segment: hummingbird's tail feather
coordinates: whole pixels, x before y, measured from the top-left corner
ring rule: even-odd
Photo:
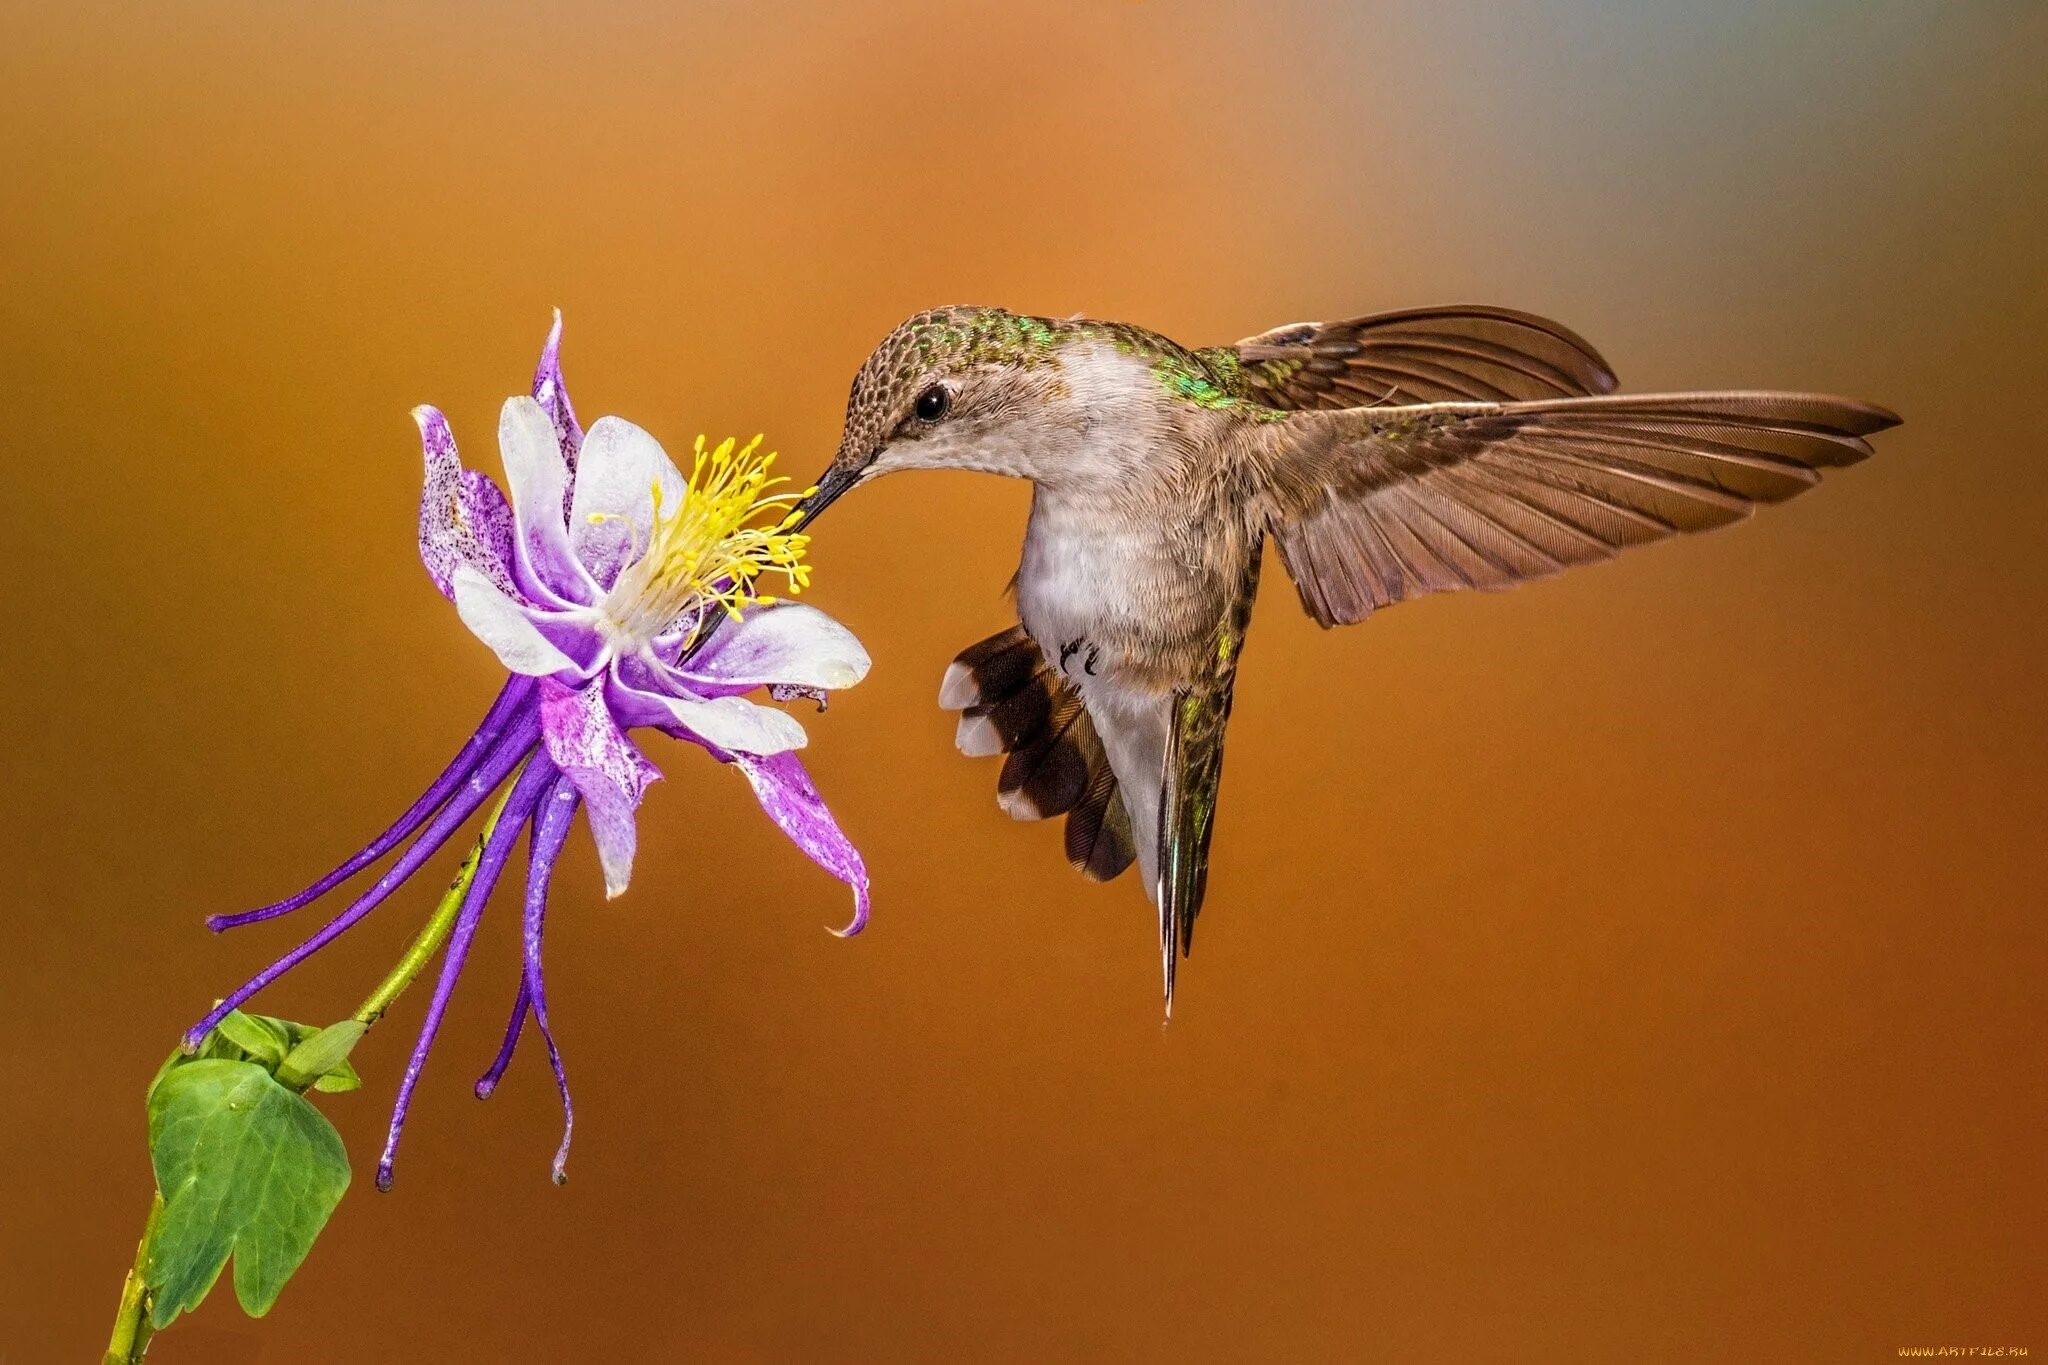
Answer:
[[[1036,726],[1018,737],[1006,758],[998,781],[998,802],[1007,813],[1020,820],[1038,820],[1069,813],[1079,804],[1090,782],[1089,757],[1075,730],[1088,724],[1080,699],[1067,689],[1049,686],[1050,672],[1038,684],[1043,703]]]
[[[1872,453],[1865,437],[1898,423],[1896,415],[1873,405],[1825,395],[1744,391],[1586,397],[1510,403],[1451,403],[1296,414],[1275,426],[1262,471],[1272,533],[1306,610],[1325,626],[1361,621],[1375,609],[1432,592],[1504,588],[1612,556],[1630,546],[1728,524],[1816,485],[1823,469],[1856,463]]]
[[[1030,821],[1066,814],[1065,849],[1069,862],[1091,880],[1106,881],[1118,876],[1136,857],[1131,825],[1101,741],[1084,706],[1019,625],[963,650],[947,671],[938,699],[943,707],[962,710],[955,743],[968,756],[1007,755],[998,784],[998,803],[1015,818]]]
[[[1042,665],[1041,654],[1020,623],[962,650],[944,674],[938,700],[943,709],[962,710],[985,702],[1007,698],[1023,686]]]
[[[1065,828],[1065,852],[1070,865],[1091,881],[1110,881],[1119,875],[1134,861],[1136,850],[1130,816],[1121,796],[1115,774],[1105,758],[1098,756],[1083,798],[1067,816]],[[1096,739],[1098,755],[1101,745]]]

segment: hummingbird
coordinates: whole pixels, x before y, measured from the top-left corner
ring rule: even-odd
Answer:
[[[963,651],[943,675],[939,705],[959,712],[956,746],[970,757],[1004,754],[997,799],[1017,819],[1065,818],[1065,854],[1082,875],[1106,882],[1135,862],[1158,915],[1166,1014],[1203,900],[1232,691],[1269,539],[1308,614],[1325,628],[1362,622],[1378,609],[1439,592],[1512,588],[1652,541],[1726,525],[1815,486],[1824,471],[1866,459],[1871,435],[1900,421],[1878,405],[1820,394],[1755,390],[1620,395],[1613,369],[1583,338],[1551,320],[1504,308],[1458,305],[1281,326],[1226,346],[1190,349],[1144,327],[1077,316],[1057,319],[964,305],[921,312],[900,323],[869,355],[853,380],[838,451],[794,516],[805,524],[848,490],[898,470],[966,469],[1030,480],[1034,490],[1013,590],[1018,624]]]

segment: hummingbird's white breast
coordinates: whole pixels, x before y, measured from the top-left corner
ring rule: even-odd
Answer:
[[[1019,618],[1050,666],[1061,672],[1087,709],[1118,781],[1118,793],[1130,817],[1143,883],[1152,892],[1157,880],[1156,835],[1170,697],[1157,683],[1145,653],[1147,602],[1178,578],[1162,537],[1133,519],[1039,485],[1036,491],[1016,583]]]
[[[1020,620],[1046,660],[1080,697],[1100,735],[1132,823],[1142,877],[1149,891],[1156,886],[1157,820],[1174,672],[1191,637],[1189,623],[1217,618],[1216,580],[1191,553],[1214,510],[1185,495],[1185,436],[1145,361],[1101,345],[1065,357],[1065,378],[1091,419],[1041,433],[1032,507],[1015,586]]]

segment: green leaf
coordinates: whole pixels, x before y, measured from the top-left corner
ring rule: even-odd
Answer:
[[[351,1090],[360,1085],[360,1079],[347,1061],[350,1052],[365,1034],[367,1026],[358,1020],[348,1019],[322,1029],[309,1030],[275,1069],[278,1081],[300,1091],[310,1085],[328,1091]]]
[[[152,1078],[146,1093],[153,1094],[166,1076],[175,1068],[190,1063],[194,1058],[188,1056],[179,1048],[172,1051]],[[202,1044],[202,1056],[206,1045]]]
[[[319,1093],[347,1093],[359,1089],[362,1084],[361,1077],[350,1061],[344,1060],[314,1081],[312,1088]]]
[[[273,1071],[292,1046],[291,1027],[283,1021],[266,1016],[246,1014],[238,1010],[231,1012],[222,1019],[216,1029],[218,1035],[236,1048],[249,1060],[262,1063]]]
[[[166,1205],[146,1278],[156,1295],[151,1320],[159,1330],[203,1300],[232,1254],[236,1297],[251,1317],[265,1314],[305,1256],[349,1184],[351,1170],[338,1133],[312,1105],[253,1061],[192,1060],[165,1073],[149,1097],[149,1121],[153,1166]]]

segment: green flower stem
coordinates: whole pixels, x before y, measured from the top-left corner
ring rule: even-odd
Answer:
[[[477,839],[438,906],[399,961],[350,1017],[366,1029],[377,1021],[418,976],[448,937],[466,894],[476,874],[485,847],[497,825],[517,779],[516,771],[498,802],[488,816]]]
[[[421,973],[446,940],[479,867],[482,853],[504,810],[517,774],[487,818],[479,835],[444,896],[401,959],[366,998],[350,1018],[357,1036],[378,1020]],[[136,1365],[144,1359],[153,1330],[150,1320],[152,1294],[146,1279],[166,1204],[160,1191],[156,1192],[132,1265],[126,1277],[112,1333],[103,1365]],[[299,1090],[311,1083],[312,1077],[280,1074],[279,1080]],[[321,1061],[321,1069],[344,1060],[344,1055]]]
[[[126,1276],[114,1326],[102,1365],[134,1365],[142,1360],[153,1332],[150,1319],[151,1295],[146,1285],[148,1264],[154,1241],[165,1207],[161,1193],[153,1192],[151,1208],[131,1267]]]

